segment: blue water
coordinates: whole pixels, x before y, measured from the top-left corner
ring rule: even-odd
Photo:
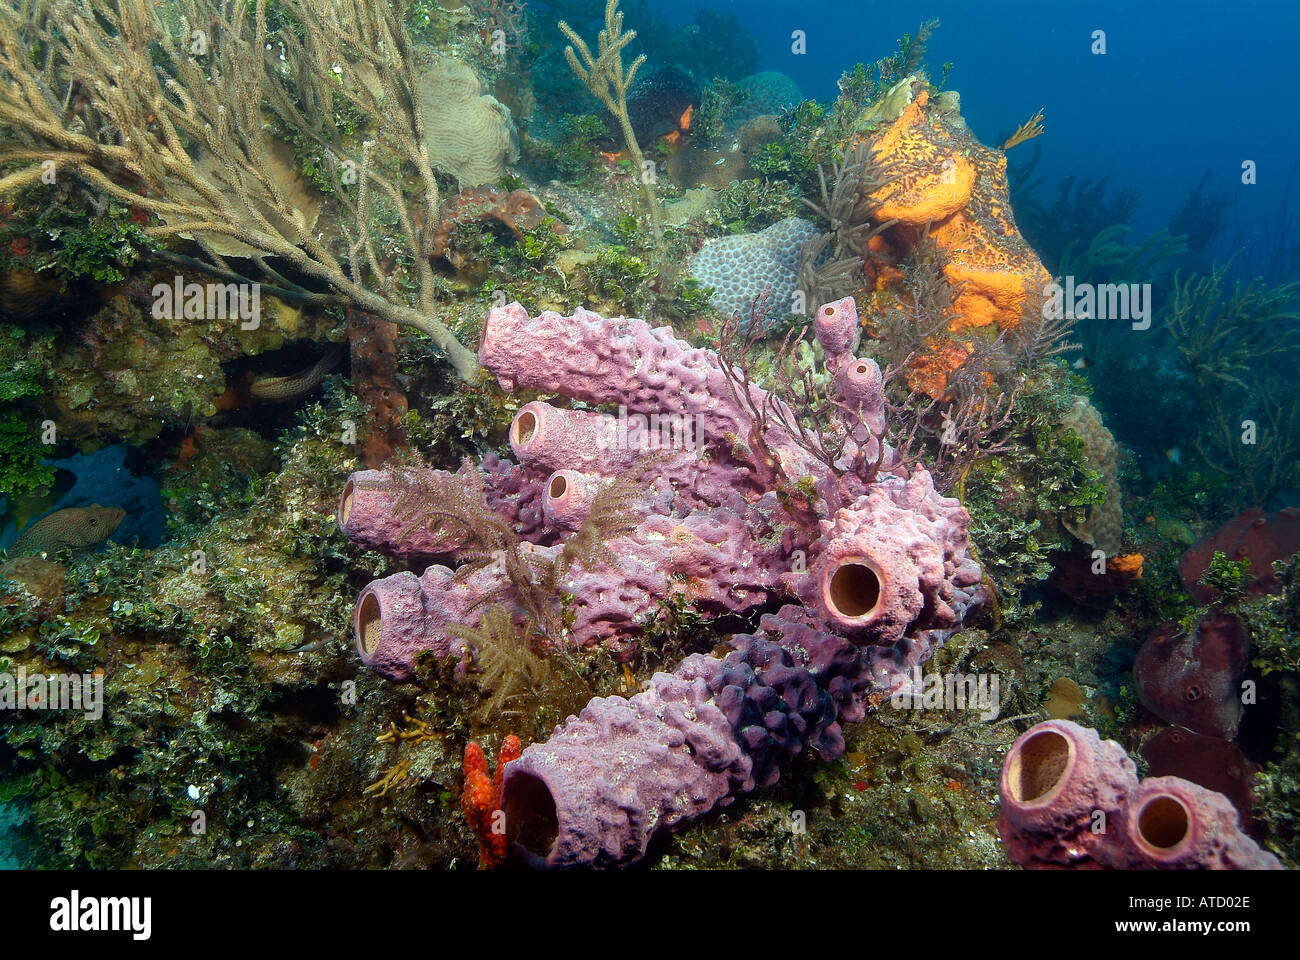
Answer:
[[[127,464],[127,447],[113,444],[88,455],[76,454],[65,459],[45,461],[49,465],[71,471],[77,478],[71,490],[42,516],[60,509],[85,506],[97,503],[102,506],[121,507],[127,511],[126,516],[111,538],[113,542],[144,547],[156,547],[163,539],[166,529],[166,515],[157,481],[146,475],[134,475]],[[7,548],[16,538],[17,532],[11,522],[0,530],[0,548]],[[0,511],[4,505],[4,498],[0,496]]]
[[[735,14],[757,41],[761,68],[783,71],[796,80],[807,97],[834,99],[840,74],[860,61],[870,63],[893,52],[896,39],[930,17],[941,21],[926,58],[935,82],[945,61],[954,62],[948,86],[961,94],[962,114],[981,141],[991,145],[1043,106],[1047,133],[1033,143],[1043,151],[1036,175],[1045,181],[1049,202],[1061,177],[1076,172],[1081,179],[1112,174],[1112,188],[1130,187],[1142,196],[1133,225],[1140,234],[1161,229],[1207,170],[1214,184],[1231,190],[1236,215],[1213,252],[1222,261],[1241,239],[1264,230],[1280,206],[1287,178],[1300,155],[1300,125],[1294,121],[1295,46],[1300,35],[1300,3],[1256,0],[1232,3],[1094,0],[875,0],[869,3],[846,0],[707,0],[655,0],[653,13],[673,25],[693,22],[700,7]],[[1257,184],[1241,184],[1242,162],[1256,162]],[[791,53],[791,33],[806,32],[807,54]],[[1092,54],[1092,32],[1105,30],[1107,53]],[[1028,159],[1032,145],[1012,155],[1013,164]]]

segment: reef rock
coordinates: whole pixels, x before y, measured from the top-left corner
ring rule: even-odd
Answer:
[[[455,228],[462,224],[477,222],[498,224],[517,239],[522,239],[524,231],[535,229],[551,218],[541,201],[526,190],[505,191],[490,187],[478,187],[463,191],[443,205],[430,254],[433,258],[447,256],[459,270],[463,265],[449,250]],[[552,224],[553,233],[562,234],[567,233],[567,226],[555,220]]]
[[[23,556],[0,564],[0,578],[7,579],[19,584],[33,597],[40,601],[51,603],[62,600],[66,593],[66,580],[67,570],[59,564],[52,561],[33,556]]]

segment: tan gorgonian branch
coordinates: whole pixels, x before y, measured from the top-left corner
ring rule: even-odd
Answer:
[[[280,9],[302,29],[273,31],[267,24],[267,0],[177,0],[160,7],[147,0],[8,0],[0,5],[0,125],[12,132],[12,144],[0,149],[0,196],[40,183],[51,159],[58,176],[71,175],[97,199],[126,202],[158,216],[146,232],[155,237],[192,237],[215,266],[229,269],[212,241],[225,236],[251,249],[252,260],[273,279],[283,279],[266,257],[278,258],[298,273],[324,283],[358,308],[428,335],[467,382],[481,375],[476,357],[435,317],[437,285],[429,257],[439,213],[439,192],[428,154],[417,90],[416,57],[404,26],[405,0],[281,0]],[[338,250],[311,229],[272,172],[270,124],[273,116],[324,150],[346,242]],[[392,236],[410,257],[416,290],[408,295],[380,268],[373,235],[387,227],[373,201],[379,195],[398,225]],[[372,125],[361,147],[351,146],[336,125],[336,108],[349,108]]]
[[[1039,136],[1045,132],[1043,127],[1044,115],[1044,109],[1040,108],[1038,112],[1023,124],[1001,145],[1004,152],[1021,143]]]
[[[645,54],[638,55],[625,72],[622,60],[622,51],[637,35],[635,30],[623,31],[623,13],[617,9],[619,0],[606,0],[605,27],[598,35],[597,44],[598,54],[594,55],[586,43],[564,20],[557,25],[571,43],[565,50],[566,59],[572,70],[594,95],[618,121],[640,183],[644,204],[652,226],[656,255],[662,240],[662,220],[653,184],[645,172],[645,162],[628,114],[626,94],[640,68],[646,61]]]

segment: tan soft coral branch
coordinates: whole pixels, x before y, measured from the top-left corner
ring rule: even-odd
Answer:
[[[1016,131],[1003,143],[1002,148],[1004,152],[1020,144],[1043,134],[1044,109],[1040,108],[1035,115],[1018,127]]]

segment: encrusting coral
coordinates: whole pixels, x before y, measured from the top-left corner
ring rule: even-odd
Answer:
[[[587,313],[531,317],[517,304],[489,311],[479,358],[506,390],[559,393],[589,404],[618,404],[620,416],[532,401],[518,411],[509,435],[519,466],[491,459],[455,474],[428,471],[428,488],[472,501],[478,509],[445,509],[435,497],[399,510],[402,479],[374,471],[351,476],[340,499],[339,527],[357,541],[405,555],[439,555],[466,561],[458,572],[440,565],[375,581],[360,595],[354,615],[358,650],[364,663],[390,678],[410,678],[418,654],[473,655],[452,626],[476,624],[487,601],[514,602],[516,616],[550,627],[546,640],[555,649],[599,643],[630,656],[642,624],[666,598],[681,594],[708,614],[747,611],[779,598],[791,602],[762,620],[762,636],[734,636],[723,659],[695,654],[633,698],[596,699],[547,743],[530,746],[507,770],[502,801],[512,842],[538,865],[619,864],[641,857],[651,834],[780,776],[781,768],[808,745],[829,759],[844,749],[839,723],[862,719],[867,698],[911,686],[910,669],[928,658],[987,594],[966,538],[967,514],[957,501],[937,494],[930,475],[887,444],[882,374],[873,361],[855,358],[859,326],[852,298],[819,309],[814,327],[833,386],[833,421],[826,434],[810,436],[782,401],[740,377],[711,351],[692,348],[666,328]],[[610,477],[625,477],[642,460],[658,475],[629,505],[632,514],[593,550],[576,547]],[[556,618],[537,612],[539,576],[564,610]]]

